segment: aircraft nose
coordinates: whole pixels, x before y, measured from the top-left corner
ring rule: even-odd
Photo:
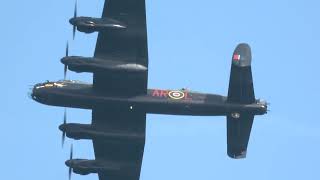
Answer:
[[[251,53],[251,49],[249,45],[245,43],[240,43],[236,48],[233,54],[232,61],[233,64],[240,67],[244,67],[251,66],[251,62],[252,58]]]
[[[32,99],[37,101],[42,99],[42,96],[40,91],[39,90],[39,86],[40,88],[41,84],[38,84],[34,85],[34,86],[31,91],[30,95]]]
[[[42,83],[40,83],[35,85],[34,85],[33,89],[31,91],[30,95],[32,99],[40,103],[44,103],[48,100],[50,96],[45,92],[45,88],[43,87],[46,86]]]

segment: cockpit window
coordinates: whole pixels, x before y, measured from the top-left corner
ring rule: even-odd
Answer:
[[[76,80],[60,80],[55,83],[66,84],[64,85],[69,84],[73,84],[77,83],[82,84],[88,84],[88,83]]]
[[[62,87],[67,86],[63,83],[55,82],[57,83],[53,83],[53,86],[58,87]]]
[[[44,88],[60,88],[70,85],[75,84],[90,85],[89,83],[81,82],[82,81],[68,80],[60,80],[56,82],[50,82],[48,81],[44,83],[38,84],[37,83],[34,87],[37,89]]]
[[[64,82],[60,81],[56,82],[48,82],[41,84],[36,85],[36,89],[44,88],[59,87],[59,88],[62,87],[66,86]]]
[[[45,84],[44,87],[54,87],[54,84],[48,83],[49,84]]]

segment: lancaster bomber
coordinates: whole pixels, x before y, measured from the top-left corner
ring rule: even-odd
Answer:
[[[232,55],[231,70],[229,88],[227,96],[194,92],[187,89],[172,90],[148,89],[147,83],[148,77],[148,57],[147,34],[145,0],[106,0],[104,6],[102,18],[78,17],[76,7],[74,15],[70,22],[74,27],[73,35],[77,30],[86,33],[98,32],[98,36],[94,56],[95,57],[68,56],[68,47],[66,54],[61,60],[65,67],[65,77],[67,69],[80,73],[86,72],[93,73],[93,83],[91,84],[66,79],[54,82],[49,81],[37,84],[33,87],[31,95],[32,99],[40,103],[48,105],[92,110],[92,124],[68,124],[65,117],[64,123],[59,128],[63,133],[63,141],[66,136],[75,140],[86,139],[92,140],[94,148],[95,160],[75,159],[71,150],[70,160],[65,163],[69,168],[69,178],[72,172],[83,175],[97,173],[100,180],[139,180],[145,143],[146,119],[146,113],[157,114],[203,116],[226,116],[227,122],[227,153],[229,157],[236,159],[245,158],[251,129],[255,115],[262,115],[267,113],[267,102],[255,98],[251,68],[251,50],[248,44],[242,43],[238,45]]]

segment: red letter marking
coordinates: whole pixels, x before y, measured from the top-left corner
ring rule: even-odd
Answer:
[[[152,94],[152,96],[157,97],[161,96],[160,95],[159,90],[154,90]]]
[[[161,90],[160,95],[160,97],[167,97],[168,93],[169,92],[165,90]]]
[[[189,97],[189,93],[187,91],[183,92],[185,93],[185,100],[191,100],[193,99]]]

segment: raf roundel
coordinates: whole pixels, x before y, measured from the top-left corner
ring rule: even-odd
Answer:
[[[171,99],[180,100],[178,99],[183,99],[185,97],[185,93],[181,91],[170,91],[168,94]]]

